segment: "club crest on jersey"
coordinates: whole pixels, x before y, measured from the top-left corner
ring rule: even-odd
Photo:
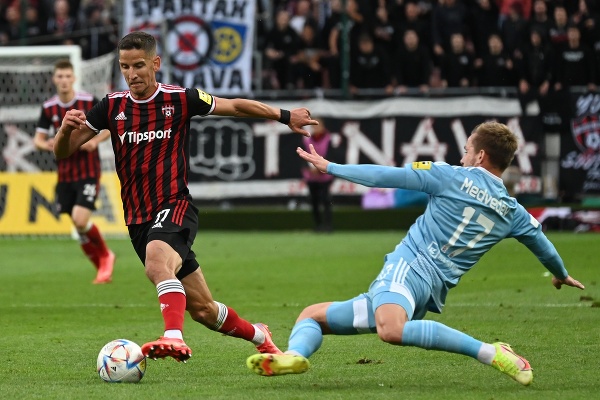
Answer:
[[[171,104],[167,104],[162,107],[162,111],[163,115],[167,118],[172,118],[175,110],[174,106]]]

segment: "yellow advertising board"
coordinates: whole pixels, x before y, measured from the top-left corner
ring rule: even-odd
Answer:
[[[70,235],[72,231],[72,226],[69,216],[65,214],[57,215],[54,204],[57,176],[56,172],[41,172],[37,173],[0,173],[0,235]],[[97,209],[91,218],[103,234],[109,235],[114,234],[123,235],[128,233],[124,222],[122,206],[120,195],[120,185],[116,172],[103,172],[101,179],[101,186],[99,196],[96,202]]]

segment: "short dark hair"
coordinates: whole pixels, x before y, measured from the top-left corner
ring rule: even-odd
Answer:
[[[156,39],[151,35],[145,32],[139,31],[135,31],[128,34],[121,39],[118,44],[118,50],[130,50],[134,49],[143,50],[146,54],[151,55],[156,55]]]
[[[60,59],[55,62],[53,71],[55,72],[56,70],[61,69],[69,69],[73,70],[74,69],[73,65],[69,59]]]
[[[490,163],[502,171],[506,170],[511,163],[518,146],[517,136],[504,124],[492,121],[477,125],[474,130],[473,145],[476,152],[483,149],[490,159]]]

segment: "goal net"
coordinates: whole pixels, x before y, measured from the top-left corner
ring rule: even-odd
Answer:
[[[55,89],[51,79],[55,62],[60,59],[68,58],[73,65],[76,78],[75,89],[89,92],[101,100],[112,88],[115,54],[111,53],[91,60],[82,60],[80,46],[54,46],[0,47],[0,236],[41,235],[70,235],[72,230],[68,216],[59,216],[54,205],[54,187],[56,183],[56,163],[52,152],[37,150],[33,144],[33,138],[43,102],[55,94]],[[118,182],[114,173],[114,159],[110,141],[104,141],[100,147],[103,174],[99,199],[94,219],[108,233],[120,234],[124,232],[120,202]]]

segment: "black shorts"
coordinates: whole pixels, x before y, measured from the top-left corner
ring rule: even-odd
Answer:
[[[81,206],[93,211],[96,210],[95,203],[98,196],[100,186],[99,183],[99,178],[89,178],[73,182],[59,182],[56,186],[56,202],[59,213],[64,213],[71,214],[72,210],[75,205]]]
[[[182,266],[176,275],[179,281],[199,268],[195,253],[191,249],[198,227],[198,209],[187,200],[178,200],[176,203],[168,204],[155,214],[151,220],[141,224],[129,225],[128,228],[131,241],[136,252],[143,264],[145,264],[146,252],[146,247],[149,242],[153,240],[160,240],[170,245],[180,256],[183,261]]]

